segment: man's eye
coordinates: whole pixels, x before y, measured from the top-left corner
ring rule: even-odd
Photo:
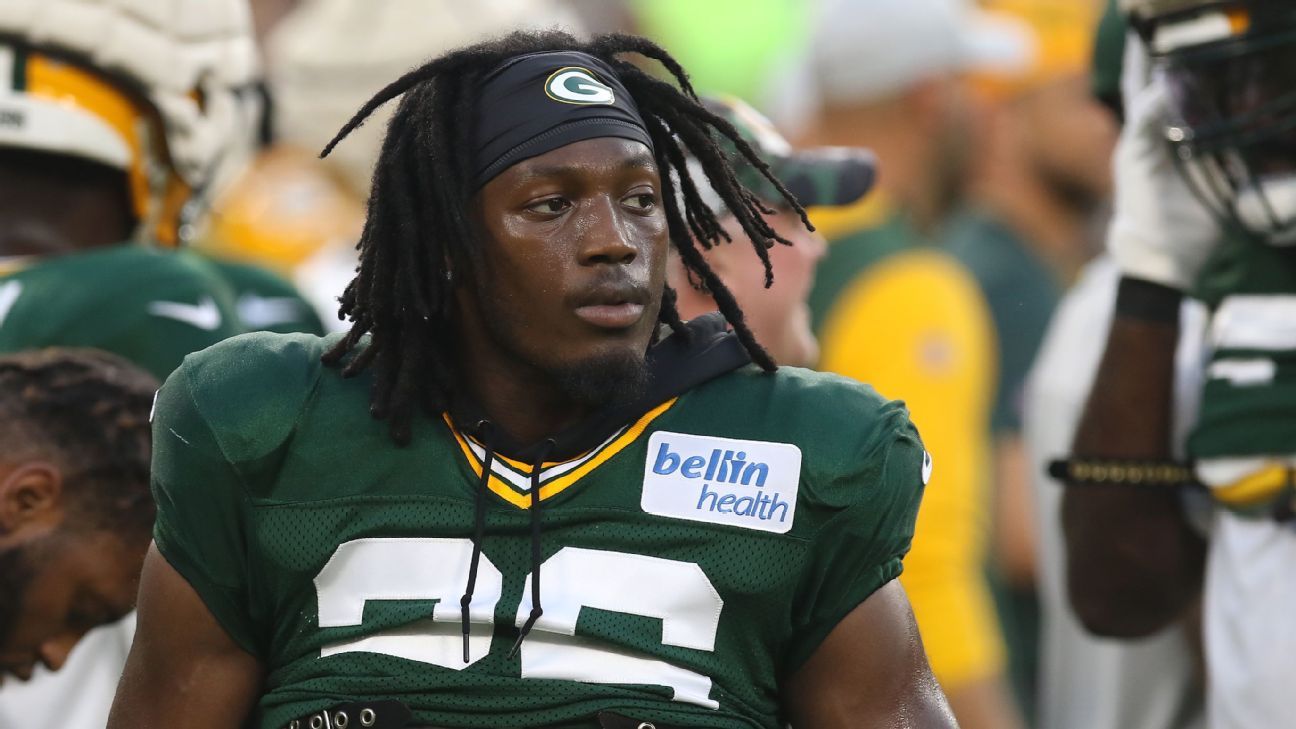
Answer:
[[[549,198],[529,205],[526,209],[539,213],[552,215],[562,213],[572,206],[568,201],[562,198]]]
[[[652,193],[637,193],[626,198],[626,203],[630,206],[642,210],[650,210],[654,209],[657,203],[656,195]]]

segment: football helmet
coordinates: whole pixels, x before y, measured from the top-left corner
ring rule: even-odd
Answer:
[[[5,0],[0,3],[0,147],[15,147],[81,158],[125,171],[140,240],[172,245],[189,236],[194,219],[204,206],[204,194],[230,155],[249,151],[261,105],[255,86],[258,63],[247,0]]]
[[[1163,75],[1169,94],[1169,120],[1165,132],[1181,171],[1197,195],[1220,217],[1232,220],[1250,233],[1274,245],[1296,245],[1296,5],[1286,0],[1121,0],[1132,26],[1142,38],[1156,74]]]

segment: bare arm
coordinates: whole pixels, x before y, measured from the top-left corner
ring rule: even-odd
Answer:
[[[1182,514],[1178,495],[1170,490],[1162,492],[1119,485],[1071,485],[1064,494],[1062,515],[1068,555],[1067,576],[1071,603],[1083,625],[1094,634],[1117,637],[1136,637],[1151,634],[1181,616],[1199,591],[1205,548],[1204,540],[1189,528]],[[1077,456],[1164,461],[1171,457],[1172,403],[1175,352],[1179,333],[1178,320],[1161,323],[1116,314],[1102,361],[1075,439],[1074,452]]]
[[[261,694],[263,671],[258,660],[239,647],[222,628],[187,581],[151,545],[142,571],[138,609],[138,627],[108,721],[107,729],[163,729],[182,724],[188,729],[240,729]]]
[[[894,580],[871,595],[838,624],[810,658],[786,683],[782,692],[794,729],[951,729],[957,726],[939,686],[931,674],[909,603],[899,582]]]
[[[1003,434],[997,438],[994,447],[995,477],[993,551],[994,559],[1004,578],[1012,587],[1020,589],[1033,589],[1036,581],[1038,542],[1030,480],[1032,465],[1027,454],[1023,437],[1019,434]]]

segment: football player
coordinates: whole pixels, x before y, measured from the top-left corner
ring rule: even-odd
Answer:
[[[1116,154],[1116,211],[1107,244],[1121,275],[1106,351],[1074,444],[1077,457],[1054,468],[1073,484],[1063,497],[1072,605],[1087,628],[1102,635],[1145,636],[1178,618],[1203,590],[1209,725],[1219,729],[1290,725],[1291,617],[1296,601],[1293,481],[1296,405],[1292,400],[1296,302],[1296,137],[1292,137],[1296,11],[1289,3],[1260,0],[1123,0],[1141,40],[1127,56],[1124,87],[1126,123]],[[1180,300],[1187,294],[1201,299],[1212,310],[1201,404],[1186,445],[1192,464],[1171,463],[1174,348],[1180,336]],[[1192,481],[1203,484],[1216,507],[1209,544],[1189,525],[1177,485]]]
[[[739,179],[773,211],[764,215],[791,243],[767,250],[777,277],[767,285],[764,269],[759,259],[750,255],[745,246],[716,246],[703,250],[708,264],[729,287],[755,336],[778,363],[811,368],[818,360],[819,348],[810,324],[810,312],[807,302],[816,264],[827,247],[822,236],[800,224],[799,215],[754,167],[739,166]],[[768,119],[746,103],[733,97],[703,99],[708,109],[728,120],[770,165],[773,172],[803,205],[826,209],[857,203],[869,191],[876,176],[871,153],[859,148],[831,147],[795,151]],[[716,311],[716,300],[701,282],[692,282],[679,257],[671,256],[668,281],[678,296],[677,308],[685,319]],[[742,241],[744,234],[737,218],[725,210],[714,190],[704,186],[708,204],[718,211],[721,225],[732,238]]]
[[[941,0],[834,0],[822,3],[814,31],[814,73],[823,101],[814,139],[823,144],[869,147],[877,153],[880,172],[876,190],[858,204],[841,210],[811,211],[829,243],[810,295],[812,321],[821,349],[818,368],[866,382],[905,402],[940,464],[918,519],[916,537],[901,580],[911,600],[933,670],[964,729],[1018,729],[1023,726],[1009,680],[1009,656],[987,580],[986,562],[990,519],[990,421],[995,375],[993,318],[975,277],[953,257],[933,245],[932,229],[942,224],[966,181],[975,128],[963,75],[992,63],[991,49],[1004,39],[990,15],[970,12],[972,3]]]
[[[379,157],[356,277],[342,299],[353,328],[334,338],[261,334],[238,337],[188,358],[158,394],[153,481],[159,516],[141,580],[139,628],[108,726],[281,727],[783,727],[953,726],[944,700],[930,673],[898,576],[930,463],[902,405],[846,380],[802,370],[777,369],[699,249],[726,241],[698,186],[711,184],[761,257],[785,241],[761,217],[767,208],[740,183],[716,139],[723,136],[752,166],[766,167],[731,124],[699,104],[681,67],[661,49],[640,38],[611,34],[582,43],[561,32],[516,34],[442,55],[387,85],[342,129],[339,140],[382,104],[402,95]],[[715,294],[722,315],[682,322],[665,279],[668,248]],[[650,76],[625,58],[632,53],[660,61],[679,86]],[[688,170],[686,152],[700,161],[705,181]],[[767,176],[791,208],[802,212],[785,188]]]
[[[244,330],[236,315],[231,284],[199,257],[167,250],[191,235],[204,208],[205,194],[238,138],[249,135],[256,102],[250,87],[257,64],[245,0],[20,0],[0,7],[0,353],[53,345],[95,347],[118,353],[163,378],[189,353]]]
[[[157,380],[118,357],[97,350],[49,349],[0,357],[0,675],[29,679],[38,663],[54,671],[62,667],[73,647],[89,629],[120,619],[133,608],[141,560],[148,545],[153,512],[148,491],[150,440],[148,416]]]

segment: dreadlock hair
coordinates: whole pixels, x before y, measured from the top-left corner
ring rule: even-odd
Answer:
[[[109,529],[130,539],[147,538],[155,513],[149,490],[151,438],[149,416],[157,381],[148,373],[113,355],[95,349],[49,349],[23,352],[0,357],[0,453],[8,460],[49,459],[63,470],[65,503],[70,519],[78,528]]]
[[[371,414],[388,420],[392,438],[399,444],[409,443],[412,414],[418,405],[435,414],[447,408],[447,396],[455,387],[453,368],[449,360],[451,291],[448,264],[462,262],[475,268],[480,255],[469,220],[469,153],[475,90],[490,71],[517,55],[565,50],[586,52],[610,64],[632,96],[648,128],[662,182],[662,200],[670,238],[691,278],[704,284],[755,363],[771,372],[776,363],[754,338],[733,295],[706,262],[701,250],[731,240],[699,193],[685,160],[694,157],[722,202],[740,224],[765,267],[767,287],[774,279],[767,249],[775,243],[789,244],[761,216],[773,212],[737,180],[733,164],[716,140],[725,137],[745,162],[758,169],[810,227],[805,211],[728,121],[706,109],[699,101],[682,66],[663,49],[644,38],[621,34],[602,35],[584,43],[560,31],[520,32],[444,54],[394,80],[363,105],[321,152],[322,158],[382,104],[404,95],[388,126],[375,171],[362,236],[357,274],[340,298],[339,318],[353,322],[348,333],[322,357],[325,364],[343,365],[344,377],[372,369]],[[686,337],[673,291],[666,287],[658,320]],[[634,53],[662,64],[676,84],[658,80],[620,55]]]

